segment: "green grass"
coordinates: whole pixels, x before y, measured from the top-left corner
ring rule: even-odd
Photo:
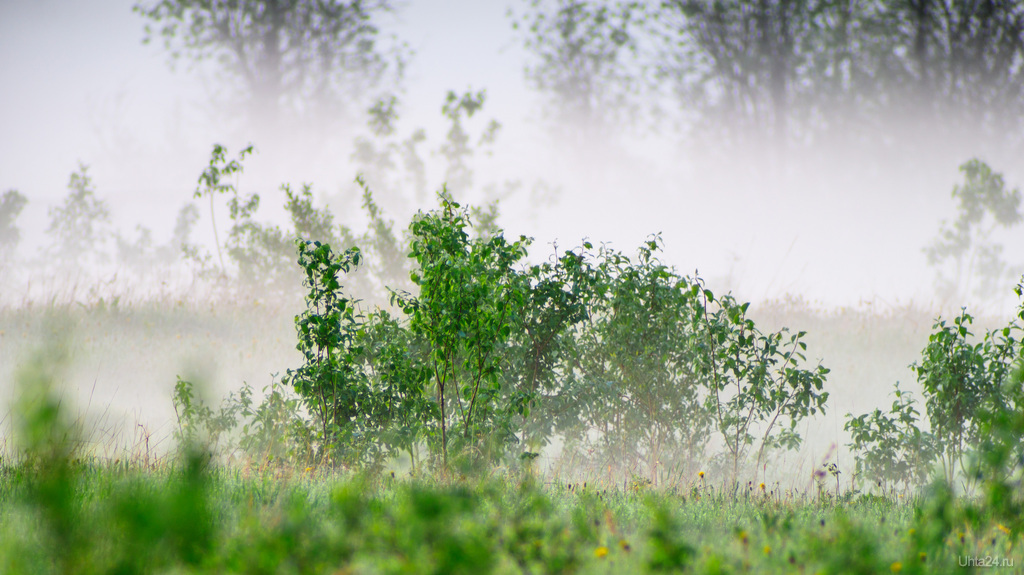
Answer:
[[[961,503],[951,502],[936,512],[934,498],[824,497],[782,493],[735,497],[696,484],[685,493],[659,491],[644,487],[633,490],[600,490],[580,485],[544,484],[527,472],[483,479],[409,479],[338,474],[318,469],[247,472],[241,468],[209,466],[195,456],[143,469],[131,464],[51,459],[5,465],[0,472],[0,571],[11,573],[636,573],[657,572],[882,573],[897,567],[903,572],[957,572],[966,556],[1008,558],[1023,566],[1017,533],[1004,533],[996,523],[980,517],[975,528],[954,524],[946,530],[941,516],[962,517]]]

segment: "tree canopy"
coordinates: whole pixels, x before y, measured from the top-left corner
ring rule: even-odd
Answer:
[[[342,117],[348,111],[346,102],[366,96],[390,80],[400,80],[406,54],[398,47],[381,47],[378,19],[393,8],[387,0],[234,0],[230,1],[198,0],[160,0],[154,3],[138,3],[133,9],[146,20],[144,43],[161,38],[173,64],[184,57],[194,64],[209,60],[215,61],[219,68],[218,78],[228,86],[227,100],[233,105],[241,104],[247,112],[247,120],[274,130],[280,129],[286,119],[292,125],[303,120],[310,126],[324,126],[325,121]]]
[[[1024,116],[1024,4],[1003,0],[778,0],[666,0],[649,6],[627,1],[524,0],[525,8],[514,17],[513,28],[529,27],[522,41],[534,61],[527,67],[527,78],[567,110],[584,110],[596,121],[616,120],[619,111],[630,106],[673,110],[690,142],[704,151],[716,148],[728,154],[739,150],[812,151],[826,142],[873,153],[912,149],[916,143],[942,141],[995,149],[1020,145]],[[615,102],[614,106],[597,106],[598,102]]]

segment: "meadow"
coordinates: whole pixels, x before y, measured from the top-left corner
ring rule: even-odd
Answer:
[[[494,3],[415,2],[406,39],[385,24],[404,2],[160,1],[134,3],[146,44],[157,45],[198,83],[151,76],[152,58],[132,60],[111,8],[4,10],[16,57],[7,59],[11,151],[0,198],[0,574],[160,573],[959,573],[966,570],[1024,571],[1024,278],[1015,263],[1021,194],[991,167],[1019,165],[1024,79],[1021,3],[923,2],[522,2],[508,10],[513,44],[479,19]],[[917,257],[927,261],[940,305],[873,301],[834,310],[795,297],[751,303],[738,287],[675,266],[719,263],[730,253],[741,281],[832,290],[832,300],[922,286]],[[83,143],[111,195],[99,198],[87,164],[79,161],[58,204],[43,173],[66,163]],[[215,144],[197,179],[180,178],[217,131],[234,144],[257,140],[274,159],[252,163],[257,148]],[[622,249],[611,238],[579,239],[602,229],[632,235],[640,225],[669,230]],[[499,204],[526,219],[551,250],[500,226]],[[441,113],[438,139],[409,124],[428,106]],[[502,131],[479,81],[489,83],[513,144],[494,147]],[[506,60],[523,72],[533,99],[500,78]],[[945,203],[937,200],[955,160],[963,177]],[[1012,304],[999,313],[959,307],[965,301]],[[435,63],[405,76],[420,45]],[[26,249],[17,217],[29,205],[26,238],[47,239]],[[131,212],[148,220],[127,233],[116,228]],[[270,219],[260,215],[261,195],[281,204]],[[247,162],[260,181],[240,187]],[[185,94],[201,84],[208,107]],[[170,222],[170,204],[190,195]]]
[[[291,469],[214,466],[203,453],[193,451],[146,466],[137,461],[99,461],[77,458],[43,442],[17,464],[5,460],[0,477],[0,560],[6,573],[648,573],[667,572],[950,573],[989,561],[1018,571],[1021,559],[1018,535],[982,507],[938,489],[910,498],[804,492],[757,486],[734,489],[703,476],[685,485],[661,491],[639,483],[624,489],[545,481],[528,468],[484,477],[429,476],[416,478],[339,473],[319,468]]]
[[[400,236],[382,214],[362,181],[369,229],[358,236],[312,202],[311,192],[284,190],[293,229],[285,230],[251,219],[259,196],[244,198],[220,180],[240,168],[217,146],[196,195],[229,194],[232,218],[222,257],[183,242],[181,260],[165,249],[169,262],[190,265],[198,293],[135,298],[92,290],[84,297],[27,298],[0,309],[0,381],[7,382],[0,472],[0,564],[10,573],[596,573],[675,572],[940,573],[989,566],[1020,569],[1024,505],[1021,437],[1024,433],[1023,305],[1010,317],[973,317],[965,308],[938,318],[920,307],[873,304],[828,310],[796,298],[753,305],[662,262],[662,238],[653,234],[632,253],[585,241],[539,262],[529,257],[531,239],[498,228],[496,210],[464,207],[442,189],[435,209],[419,212]],[[78,176],[78,198],[89,198],[84,174]],[[133,262],[155,259],[143,245]]]
[[[239,377],[244,365],[256,378],[303,363],[295,348],[289,307],[250,303],[244,305],[179,303],[57,306],[3,310],[4,363],[19,392],[8,412],[0,474],[0,570],[7,573],[729,573],[948,573],[992,565],[1016,573],[1022,564],[1019,471],[976,482],[969,493],[952,489],[932,467],[931,484],[883,488],[857,466],[848,434],[835,432],[836,422],[810,420],[800,450],[779,452],[763,470],[746,465],[736,477],[709,452],[682,474],[651,475],[624,458],[608,469],[549,447],[539,458],[503,457],[482,465],[433,463],[414,470],[398,456],[378,466],[327,459],[308,448],[322,439],[307,434],[305,447],[284,444],[302,437],[284,430],[297,417],[311,419],[292,388],[255,391],[244,409],[236,387],[222,382],[205,390],[209,406],[191,386],[175,386],[166,375],[204,348],[221,358],[219,378]],[[809,331],[808,344],[833,367],[826,387],[833,402],[854,411],[886,404],[894,378],[914,378],[907,366],[928,343],[933,318],[915,308],[824,311],[792,299],[751,310],[761,326],[799,325]],[[114,391],[82,376],[136,385],[161,408],[117,419],[118,407],[81,405]],[[269,415],[260,409],[276,393],[292,406]],[[838,475],[830,474],[829,461],[839,462]],[[78,395],[66,388],[77,378]],[[162,418],[170,424],[146,428]],[[267,435],[282,439],[275,448]]]

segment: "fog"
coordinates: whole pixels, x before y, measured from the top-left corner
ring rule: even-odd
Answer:
[[[42,1],[0,3],[0,192],[15,188],[29,200],[16,223],[22,238],[0,281],[7,318],[0,334],[0,392],[10,402],[16,364],[46,339],[47,324],[31,312],[61,298],[87,305],[122,294],[142,310],[126,312],[130,324],[77,321],[68,386],[101,428],[133,434],[139,422],[154,436],[167,434],[174,421],[169,396],[177,374],[193,373],[210,382],[213,399],[247,381],[259,388],[301,360],[294,349],[293,301],[259,300],[258,314],[207,305],[186,270],[168,271],[163,287],[134,287],[113,260],[74,276],[34,265],[48,247],[50,212],[67,195],[69,174],[86,164],[97,196],[110,207],[112,228],[130,240],[143,225],[158,246],[170,241],[179,208],[192,201],[200,211],[192,239],[213,250],[208,200],[192,198],[214,142],[226,145],[231,158],[249,142],[256,147],[237,183],[241,194],[260,193],[259,221],[287,226],[280,184],[312,184],[316,206],[330,205],[337,222],[360,231],[367,221],[354,180],[361,166],[353,156],[357,137],[369,138],[365,112],[380,93],[398,94],[394,141],[405,140],[421,127],[425,132],[426,194],[416,195],[404,179],[390,195],[379,189],[377,199],[399,231],[417,210],[433,208],[446,175],[441,147],[451,125],[440,113],[447,93],[487,90],[483,109],[464,123],[474,146],[491,118],[502,124],[489,153],[472,156],[473,185],[454,192],[460,201],[481,205],[500,196],[500,224],[509,234],[533,237],[532,262],[589,239],[630,253],[652,234],[661,234],[666,249],[661,259],[684,273],[698,272],[716,292],[730,291],[757,307],[771,301],[790,300],[791,317],[764,311],[768,323],[809,330],[809,356],[834,368],[828,384],[834,393],[827,418],[808,427],[809,447],[792,458],[816,462],[833,443],[843,444],[842,416],[889,404],[891,383],[914,379],[906,365],[918,358],[934,316],[967,305],[999,323],[1017,309],[1009,270],[998,294],[965,293],[955,301],[940,296],[924,250],[957,215],[951,192],[964,179],[957,167],[974,157],[984,160],[1014,188],[1024,182],[1021,149],[987,137],[975,124],[921,130],[896,111],[875,123],[858,147],[835,133],[859,128],[840,106],[823,108],[836,130],[809,145],[793,145],[782,153],[762,141],[721,148],[712,131],[693,137],[668,79],[644,99],[671,113],[659,117],[645,107],[636,114],[580,119],[565,112],[523,70],[538,63],[512,25],[504,2],[411,0],[380,19],[379,46],[406,54],[405,75],[345,101],[345,113],[331,118],[303,115],[304,127],[255,125],[225,91],[216,59],[193,64],[183,57],[172,69],[159,38],[144,46],[143,21],[130,0]],[[1024,270],[1024,237],[1019,226],[992,234],[1011,270]],[[813,331],[813,323],[825,331],[843,313],[863,325],[863,341],[853,345]],[[903,318],[905,333],[886,337],[867,334],[885,322],[874,317]],[[228,205],[219,197],[215,208],[222,243],[228,220]],[[523,185],[507,194],[493,191],[516,179]],[[1006,141],[1024,140],[1018,123]],[[594,104],[593,110],[616,110],[615,102]],[[525,2],[510,6],[522,14]]]

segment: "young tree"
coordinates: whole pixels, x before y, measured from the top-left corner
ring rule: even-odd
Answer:
[[[947,482],[952,484],[957,475],[958,468],[966,474],[969,467],[964,457],[985,439],[984,426],[986,415],[1005,407],[1017,392],[1006,383],[1012,380],[1020,364],[1020,326],[1014,322],[1004,328],[987,332],[981,342],[972,342],[973,335],[969,330],[974,318],[963,308],[951,325],[941,319],[937,319],[920,362],[911,365],[923,389],[931,430],[941,446],[939,456]]]
[[[477,157],[491,154],[501,129],[501,124],[491,117],[481,124],[486,97],[486,91],[460,93],[448,90],[440,109],[448,128],[443,140],[430,139],[424,129],[417,129],[404,138],[399,137],[397,127],[400,103],[396,96],[390,95],[379,100],[369,109],[369,133],[357,138],[352,158],[376,199],[388,213],[400,213],[425,200],[428,183],[427,164],[423,150],[424,146],[443,159],[443,179],[437,185],[443,185],[454,198],[465,199],[482,194],[484,201],[493,202],[517,190],[521,186],[519,181],[505,181],[502,186],[492,181],[480,186],[475,176]],[[547,188],[541,181],[532,186],[534,194]]]
[[[502,394],[500,362],[502,347],[521,320],[528,287],[525,275],[515,269],[525,256],[529,241],[525,236],[509,243],[501,233],[488,238],[471,238],[466,229],[471,226],[468,211],[441,192],[441,209],[417,216],[410,225],[411,244],[410,257],[415,257],[418,267],[411,278],[419,289],[418,297],[401,296],[401,305],[408,315],[411,332],[425,341],[438,409],[436,431],[431,447],[447,468],[450,450],[472,457],[474,453],[488,457],[499,456],[509,443],[516,440],[515,418],[527,415],[530,396],[525,392]]]
[[[963,184],[954,186],[952,196],[957,202],[957,217],[952,225],[942,221],[939,236],[925,250],[929,264],[935,268],[937,284],[941,296],[947,303],[972,295],[985,299],[997,296],[1018,278],[1020,270],[1009,270],[1002,256],[1003,246],[993,241],[992,234],[1001,228],[1008,228],[1019,224],[1022,218],[1020,210],[1021,194],[1019,189],[1007,189],[1003,177],[978,159],[972,159],[959,167],[965,178]]]
[[[27,202],[26,197],[16,190],[12,189],[5,192],[0,199],[0,262],[4,261],[13,253],[21,239],[20,231],[15,224],[17,219]]]
[[[70,192],[61,206],[51,207],[49,211],[50,223],[47,232],[53,239],[54,243],[52,247],[57,262],[63,266],[75,267],[80,269],[89,263],[98,263],[106,259],[105,245],[111,237],[109,209],[104,201],[95,197],[91,179],[87,172],[87,166],[80,164],[78,171],[71,174],[68,186]]]
[[[926,483],[932,462],[938,457],[941,447],[932,433],[920,429],[921,414],[915,406],[917,402],[910,393],[900,389],[898,381],[894,387],[894,400],[888,413],[876,408],[874,412],[862,414],[856,417],[848,413],[844,428],[850,435],[852,442],[848,445],[855,454],[857,478],[870,480],[883,489],[888,485],[902,484],[904,489]]]
[[[589,424],[590,429],[577,430],[585,436],[598,429],[605,454],[625,467],[638,467],[643,464],[652,482],[657,483],[669,466],[665,463],[675,460],[679,472],[700,463],[708,442],[712,421],[704,402],[703,381],[694,352],[694,333],[688,320],[698,302],[691,292],[689,279],[680,276],[656,258],[661,249],[660,238],[653,237],[640,247],[635,262],[620,253],[602,248],[595,266],[589,317],[579,331],[578,348],[581,377],[589,389],[579,390],[586,406],[579,406],[579,419]]]
[[[697,279],[691,283],[691,292],[702,300],[691,320],[700,341],[697,355],[708,391],[705,402],[733,464],[732,477],[737,478],[741,464],[760,435],[756,464],[758,469],[768,453],[776,448],[797,449],[802,441],[798,426],[803,419],[825,411],[829,394],[823,388],[829,369],[820,364],[812,368],[806,366],[806,332],[790,333],[787,327],[765,335],[747,315],[749,303],[740,303],[730,294],[717,297]]]
[[[227,149],[219,144],[215,144],[211,153],[211,158],[208,166],[199,177],[197,187],[193,194],[194,198],[199,199],[207,195],[210,200],[211,225],[213,229],[215,244],[222,273],[226,273],[220,242],[216,226],[214,212],[214,199],[217,194],[231,194],[231,213],[233,221],[238,219],[240,214],[248,216],[258,207],[259,197],[255,195],[250,197],[244,205],[239,202],[238,193],[236,183],[221,181],[231,177],[241,173],[244,169],[243,162],[246,156],[253,152],[253,145],[249,146],[240,151],[237,160],[226,161]]]
[[[424,129],[417,129],[405,139],[399,140],[397,133],[400,103],[397,95],[391,94],[377,100],[368,110],[368,134],[358,136],[354,142],[355,146],[351,157],[366,184],[374,191],[374,196],[388,209],[403,205],[422,202],[427,196],[426,164],[421,155],[419,148],[427,139]]]

